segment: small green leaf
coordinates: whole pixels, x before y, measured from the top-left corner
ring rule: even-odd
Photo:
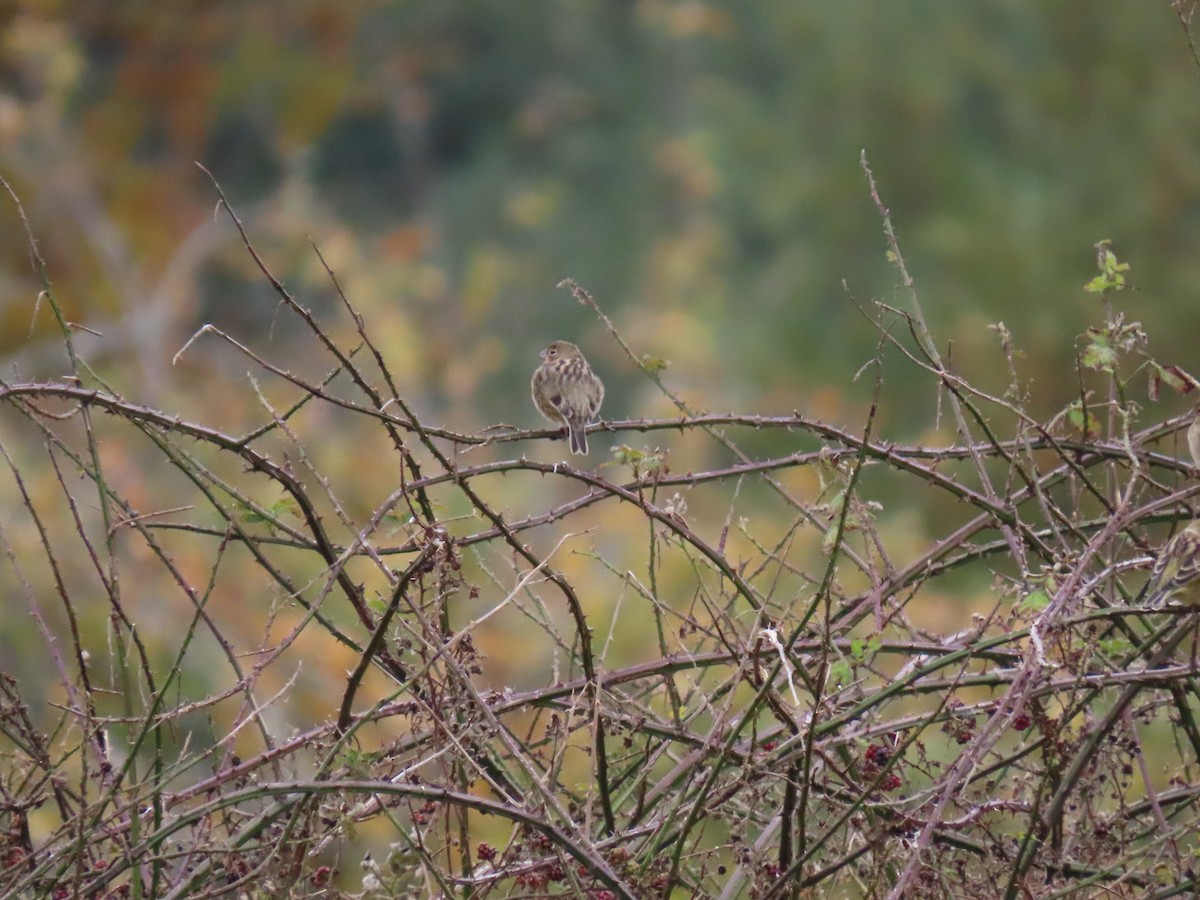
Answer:
[[[660,449],[651,449],[640,450],[624,445],[613,448],[614,463],[628,465],[633,471],[635,477],[655,476],[668,471],[667,460],[667,454]]]
[[[850,656],[857,662],[861,662],[866,658],[868,654],[874,654],[878,652],[882,646],[882,640],[880,636],[876,634],[866,639],[859,637],[852,638],[850,644]]]
[[[1126,284],[1125,273],[1130,272],[1130,265],[1126,263],[1121,263],[1111,249],[1111,240],[1105,239],[1096,244],[1097,254],[1097,265],[1101,274],[1095,277],[1084,286],[1085,291],[1096,293],[1105,293],[1111,291],[1123,290]]]
[[[1067,419],[1075,429],[1086,437],[1090,437],[1098,433],[1100,428],[1100,423],[1097,417],[1089,410],[1085,410],[1081,403],[1077,401],[1067,410]]]
[[[829,678],[835,686],[844,686],[850,683],[852,678],[852,671],[848,662],[844,660],[837,660],[830,666],[829,673]]]
[[[404,515],[393,511],[386,514],[381,521],[384,526],[392,533],[415,522],[415,517],[411,514]]]
[[[634,466],[639,465],[645,455],[643,452],[625,445],[621,445],[611,449],[616,463]]]
[[[1133,651],[1133,647],[1129,640],[1124,638],[1112,638],[1108,639],[1102,639],[1097,641],[1097,647],[1103,653],[1109,656],[1116,656],[1121,657]]]
[[[1081,362],[1089,368],[1096,370],[1112,371],[1117,362],[1117,355],[1110,342],[1108,336],[1090,329],[1086,334],[1091,338],[1081,357]]]
[[[293,514],[297,512],[297,507],[294,501],[291,497],[283,497],[267,508],[272,518],[276,518],[284,514]]]
[[[1026,595],[1019,604],[1018,610],[1023,613],[1034,613],[1039,612],[1047,607],[1050,602],[1050,597],[1044,590],[1038,589]]]
[[[1163,366],[1155,364],[1158,376],[1170,387],[1180,394],[1190,393],[1200,385],[1194,377],[1178,366],[1171,364]]]
[[[837,542],[839,530],[836,524],[829,527],[824,534],[822,541],[822,553],[827,555],[832,552]]]

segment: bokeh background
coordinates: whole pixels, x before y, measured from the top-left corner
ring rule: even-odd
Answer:
[[[641,350],[671,360],[675,383],[700,408],[845,414],[847,384],[878,339],[853,304],[893,298],[896,282],[858,158],[867,150],[935,333],[964,369],[987,373],[999,359],[987,323],[1003,319],[1012,330],[1047,411],[1072,399],[1057,373],[1077,334],[1094,320],[1094,298],[1078,289],[1094,272],[1093,243],[1110,237],[1141,291],[1130,303],[1161,351],[1186,365],[1200,317],[1195,251],[1200,239],[1200,88],[1185,29],[1167,1],[1100,8],[1085,2],[855,5],[832,2],[439,2],[245,3],[29,2],[7,5],[0,23],[0,166],[26,203],[61,300],[75,320],[105,334],[91,351],[125,387],[168,393],[180,385],[169,359],[200,323],[213,322],[255,345],[287,339],[290,323],[276,323],[274,298],[225,222],[214,222],[215,192],[196,162],[213,172],[277,275],[319,314],[337,314],[332,290],[307,241],[319,244],[426,411],[456,428],[534,421],[524,388],[538,348],[557,336],[578,339],[610,382],[609,417],[664,412],[590,315],[554,285],[568,275],[587,287]],[[13,216],[0,221],[0,356],[29,375],[57,372],[60,350],[47,315],[27,338],[37,289]],[[215,381],[229,376],[215,347],[205,343],[187,359]],[[901,430],[918,402],[900,389],[885,414]]]
[[[271,271],[348,347],[355,329],[312,245],[319,247],[423,422],[473,432],[495,425],[540,426],[527,392],[538,349],[557,338],[579,342],[608,385],[605,419],[676,415],[674,407],[623,354],[596,316],[555,284],[570,276],[592,293],[636,351],[670,361],[663,378],[697,410],[808,414],[860,429],[874,385],[854,375],[877,353],[874,301],[908,308],[859,159],[866,151],[937,343],[973,383],[1001,395],[1010,376],[993,322],[1012,331],[1030,414],[1049,418],[1078,398],[1077,336],[1102,318],[1097,297],[1081,289],[1096,273],[1095,242],[1110,238],[1136,289],[1120,296],[1129,316],[1144,323],[1157,359],[1200,370],[1200,66],[1178,13],[1168,2],[1099,5],[1081,0],[882,3],[640,0],[163,2],[29,0],[0,7],[0,172],[22,199],[55,288],[85,358],[123,396],[235,434],[268,420],[258,390],[282,407],[299,393],[250,369],[247,359],[210,335],[177,352],[207,322],[303,377],[319,379],[333,364],[278,300],[219,207],[211,171]],[[645,521],[612,503],[571,521],[582,537],[561,562],[619,665],[638,660],[652,632],[627,603],[621,572],[646,570]],[[68,372],[61,336],[46,307],[12,203],[0,196],[0,357],[5,379],[55,379]],[[323,408],[295,427],[353,521],[363,523],[398,483],[399,463],[381,434]],[[335,711],[353,655],[309,634],[261,687],[296,700],[281,711],[289,724]],[[210,612],[253,646],[302,616],[234,549],[212,594]],[[146,441],[106,434],[101,448],[109,482],[142,511],[205,507]],[[150,553],[133,540],[120,544],[129,613],[162,661],[174,660],[177,617],[191,609]],[[689,496],[689,515],[712,541],[732,519],[731,547],[773,546],[796,518],[768,489]],[[477,635],[487,683],[543,684],[563,657],[528,637],[537,609],[499,614]],[[886,499],[880,531],[899,565],[925,550],[954,504],[866,474],[863,493]],[[939,397],[913,366],[886,369],[875,434],[892,440],[932,440]],[[11,480],[0,488],[9,584],[28,583],[54,633],[61,625],[41,547]],[[951,632],[995,604],[992,573],[980,569],[923,589],[910,607],[914,622]],[[11,417],[0,432],[37,505],[73,528],[38,431]],[[576,487],[511,475],[486,485],[494,507],[516,518],[576,496]],[[48,678],[34,626],[21,605],[0,634],[0,665],[32,685]],[[494,606],[517,579],[496,558],[467,560],[480,597],[460,598],[456,626]],[[183,533],[161,539],[191,583],[205,585],[218,542]],[[696,575],[685,560],[665,561],[658,586],[666,603],[687,607]],[[78,602],[97,581],[86,555],[64,538],[62,576]],[[672,446],[676,470],[729,462],[695,431]],[[220,657],[197,637],[190,663],[196,695],[220,690]],[[738,437],[752,453],[786,453],[818,442],[782,431]],[[797,571],[822,573],[821,531],[801,529],[793,550]],[[474,449],[468,463],[519,453],[550,460],[560,449],[543,442]],[[110,609],[84,606],[83,642],[104,654]],[[804,501],[822,502],[822,474],[794,469],[779,478]],[[463,533],[482,527],[461,496],[447,494],[443,511]],[[198,740],[217,740],[236,713],[214,709]],[[1164,393],[1147,420],[1185,411],[1188,399]],[[595,435],[590,465],[603,463],[612,444],[641,437]],[[531,538],[543,554],[563,537],[549,528]],[[780,606],[810,586],[800,577],[780,589]],[[279,491],[249,485],[252,500],[271,507]],[[244,475],[240,461],[225,461],[230,480]],[[849,572],[847,595],[868,586]]]

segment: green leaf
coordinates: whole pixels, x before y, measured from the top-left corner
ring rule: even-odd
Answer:
[[[848,662],[844,660],[837,660],[830,666],[829,675],[830,680],[837,686],[844,686],[850,683],[852,679],[852,671]]]
[[[1068,420],[1075,429],[1086,437],[1092,436],[1100,432],[1100,421],[1089,409],[1085,410],[1080,402],[1076,402],[1069,409],[1067,415]]]
[[[1081,357],[1081,362],[1089,368],[1096,370],[1113,371],[1117,362],[1117,355],[1110,342],[1107,335],[1089,330],[1088,334],[1091,338]]]
[[[1121,263],[1110,248],[1111,240],[1105,239],[1095,245],[1098,252],[1097,257],[1097,264],[1101,274],[1095,277],[1084,286],[1085,291],[1096,293],[1123,290],[1126,284],[1125,273],[1130,272],[1130,265],[1126,263]]]
[[[1126,638],[1111,638],[1109,639],[1102,639],[1097,642],[1097,646],[1100,651],[1106,655],[1111,656],[1123,657],[1134,649],[1131,643]]]
[[[1195,378],[1178,366],[1172,364],[1162,365],[1155,364],[1156,371],[1161,380],[1178,393],[1185,394],[1192,392],[1200,385]]]
[[[666,452],[659,449],[651,449],[640,450],[624,445],[613,448],[614,463],[629,465],[636,477],[653,476],[668,471]]]
[[[616,463],[634,466],[640,464],[645,455],[643,452],[625,445],[621,445],[611,449]]]
[[[1038,589],[1026,595],[1021,601],[1018,607],[1019,612],[1026,613],[1034,613],[1039,612],[1047,607],[1050,602],[1050,597],[1044,590]]]

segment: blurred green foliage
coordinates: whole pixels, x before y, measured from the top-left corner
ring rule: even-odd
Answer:
[[[211,223],[214,192],[192,161],[211,169],[280,277],[318,308],[332,293],[306,245],[310,235],[352,284],[355,305],[377,318],[396,306],[424,402],[443,405],[460,425],[532,420],[524,386],[537,348],[556,336],[581,340],[610,381],[608,416],[648,414],[635,372],[608,345],[598,324],[553,285],[568,275],[588,287],[644,351],[673,361],[673,376],[701,408],[804,409],[813,383],[834,385],[831,411],[877,339],[853,305],[892,299],[895,283],[858,159],[867,150],[936,335],[959,343],[958,365],[987,373],[1001,358],[985,324],[1005,319],[1050,410],[1070,401],[1052,376],[1095,311],[1080,287],[1092,274],[1091,245],[1107,237],[1138,274],[1132,308],[1166,356],[1187,354],[1200,319],[1193,254],[1200,236],[1197,80],[1183,28],[1167,5],[1128,4],[1099,11],[1087,2],[856,5],[758,0],[754,2],[373,2],[280,4],[248,0],[220,4],[23,2],[7,8],[0,41],[0,166],[28,203],[64,303],[81,322],[127,338],[144,372],[157,368],[203,320],[248,325],[247,297],[270,316],[257,271],[231,261],[228,229],[197,250],[194,236]],[[21,347],[36,290],[20,240],[4,240],[1,291],[5,352]],[[899,428],[914,405],[900,384],[890,413]],[[135,334],[131,320],[154,313],[166,324]]]

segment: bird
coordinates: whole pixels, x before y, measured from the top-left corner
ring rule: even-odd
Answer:
[[[1190,454],[1195,465],[1200,469],[1200,409],[1197,413],[1187,431],[1187,442]]]
[[[1200,606],[1200,519],[1195,519],[1168,541],[1161,550],[1153,569],[1145,591],[1147,607],[1158,607],[1173,598],[1186,606]]]
[[[531,395],[536,408],[546,418],[556,424],[565,424],[572,453],[583,455],[588,452],[586,429],[587,424],[597,417],[604,395],[604,385],[593,372],[580,349],[568,341],[556,340],[548,345],[539,355],[542,361],[533,374],[531,381]]]

